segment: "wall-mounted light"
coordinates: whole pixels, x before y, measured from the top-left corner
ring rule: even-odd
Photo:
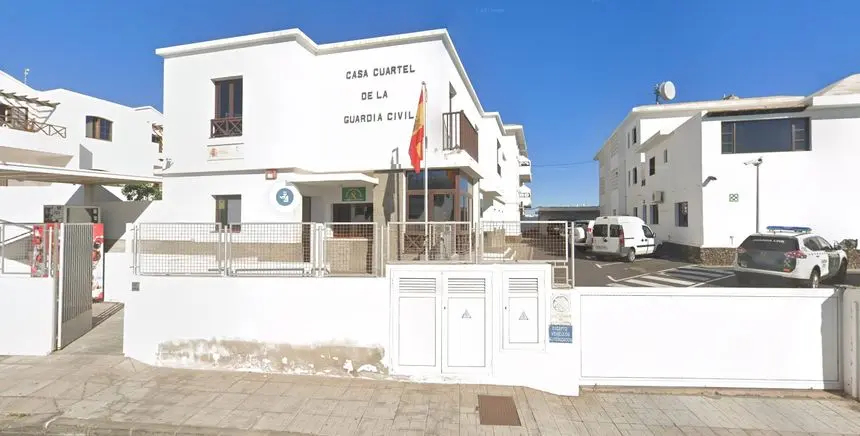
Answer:
[[[702,187],[706,187],[711,181],[717,181],[717,178],[713,176],[709,176],[703,181],[702,186]]]

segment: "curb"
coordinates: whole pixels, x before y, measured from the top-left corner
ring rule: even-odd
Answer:
[[[275,436],[309,436],[309,434],[291,432],[246,430],[210,427],[181,426],[173,425],[89,420],[65,418],[58,418],[39,425],[29,425],[18,427],[14,425],[0,429],[0,435],[60,435],[67,436],[71,435],[80,436],[92,435],[107,436],[119,435],[128,436],[162,436],[166,435],[183,436],[235,435],[262,436],[266,435]]]

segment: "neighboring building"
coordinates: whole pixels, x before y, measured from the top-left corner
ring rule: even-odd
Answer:
[[[170,168],[164,171],[164,214],[147,216],[147,221],[166,219],[179,222],[287,222],[355,222],[424,221],[425,211],[432,208],[431,221],[519,220],[525,182],[532,180],[523,126],[504,124],[498,112],[485,112],[445,29],[329,44],[317,44],[299,30],[293,29],[158,49],[156,53],[164,58],[164,106]],[[429,90],[426,111],[430,199],[424,199],[423,176],[412,170],[408,150],[422,80]]]
[[[43,205],[91,206],[104,202],[124,200],[119,193],[123,184],[160,182],[154,174],[160,170],[158,137],[162,114],[152,107],[131,108],[64,89],[37,91],[0,70],[0,222],[34,223],[43,221]],[[124,231],[124,223],[117,231]]]
[[[600,163],[599,195],[601,215],[635,215],[641,217],[653,228],[666,250],[708,263],[730,263],[735,248],[751,233],[756,232],[756,167],[744,163],[760,159],[760,230],[769,225],[809,226],[829,240],[856,239],[860,234],[860,222],[853,218],[857,206],[850,201],[860,160],[860,73],[846,78],[808,96],[746,98],[728,97],[722,100],[642,106],[634,108],[615,130],[594,158]]]

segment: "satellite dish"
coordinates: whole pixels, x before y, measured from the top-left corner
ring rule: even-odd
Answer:
[[[666,81],[661,83],[655,87],[655,96],[658,104],[662,98],[662,100],[669,101],[674,99],[676,95],[676,91],[675,86],[672,81]]]

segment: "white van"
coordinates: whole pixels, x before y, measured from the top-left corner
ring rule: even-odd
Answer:
[[[622,257],[630,263],[638,256],[653,254],[656,248],[654,232],[648,227],[642,219],[634,216],[604,216],[596,218],[592,232],[593,237],[592,252],[598,256]]]

